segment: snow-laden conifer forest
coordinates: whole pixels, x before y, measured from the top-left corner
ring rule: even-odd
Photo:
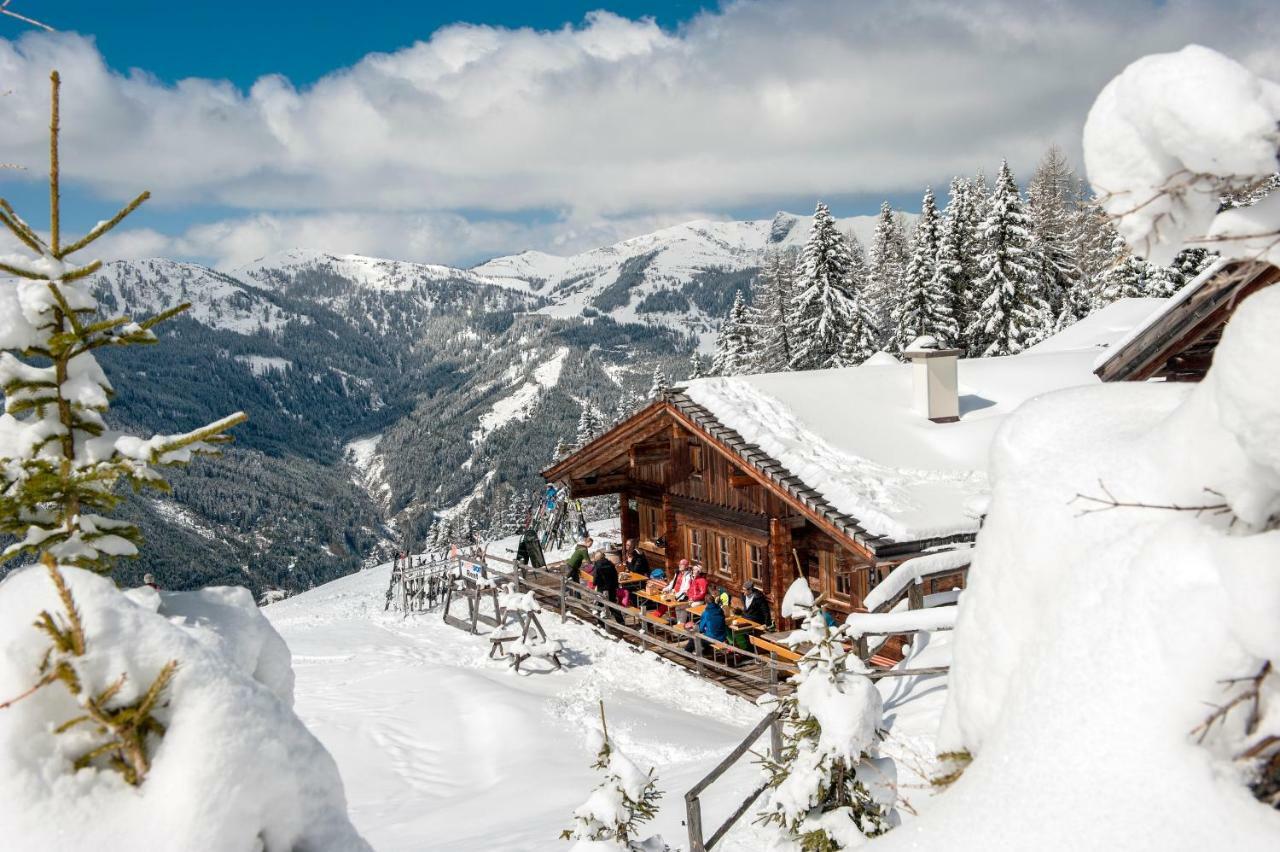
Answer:
[[[193,6],[160,18],[26,0],[0,2],[0,224],[0,847],[18,850],[754,852],[881,850],[1273,850],[1280,842],[1280,389],[1274,339],[1280,317],[1280,19],[1270,4],[1178,2],[1140,10],[1006,3],[949,11],[928,3],[731,2],[694,12],[658,2],[632,17],[612,11],[413,9],[388,42],[385,10],[308,6],[305,34],[292,11],[228,3],[215,21]]]

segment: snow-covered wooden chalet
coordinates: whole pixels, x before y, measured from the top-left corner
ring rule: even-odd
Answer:
[[[565,485],[574,497],[618,494],[623,537],[637,539],[656,566],[672,565],[682,557],[702,562],[712,579],[738,594],[747,578],[762,586],[775,605],[799,572],[839,610],[853,611],[893,566],[921,552],[971,540],[978,530],[988,488],[988,448],[998,427],[1024,400],[1047,391],[1099,382],[1093,371],[1100,352],[1162,306],[1162,300],[1136,299],[1118,302],[1017,356],[959,359],[958,351],[923,348],[909,352],[910,364],[882,354],[855,368],[696,379],[673,388],[542,474],[548,481]]]

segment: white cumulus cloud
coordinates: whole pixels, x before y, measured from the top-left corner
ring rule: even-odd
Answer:
[[[169,86],[139,71],[123,75],[106,66],[90,38],[34,32],[0,44],[0,86],[13,94],[0,100],[0,160],[39,164],[43,156],[48,70],[59,67],[64,79],[65,168],[68,178],[111,200],[148,187],[167,203],[211,205],[231,212],[166,239],[136,234],[133,248],[159,243],[226,262],[303,242],[319,247],[454,262],[530,247],[555,250],[558,234],[578,234],[567,242],[634,234],[628,228],[671,223],[685,210],[723,211],[785,198],[900,193],[1009,158],[1023,173],[1053,141],[1076,153],[1085,112],[1102,85],[1134,58],[1196,41],[1225,51],[1264,75],[1280,70],[1280,4],[1263,0],[1137,2],[980,0],[963,4],[924,0],[738,0],[672,31],[602,11],[553,32],[454,24],[394,54],[372,54],[301,89],[279,75],[261,78],[246,92],[224,81],[191,79]]]

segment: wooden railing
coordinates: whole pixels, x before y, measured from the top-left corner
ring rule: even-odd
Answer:
[[[908,607],[913,610],[925,608],[924,600],[925,596],[924,589],[925,584],[939,579],[958,575],[967,580],[968,566],[958,568],[946,569],[928,573],[912,579],[904,587],[889,598],[870,611],[877,613],[890,612],[905,599],[908,603]]]
[[[764,717],[726,758],[684,795],[687,815],[686,823],[691,852],[707,852],[715,846],[768,787],[768,783],[761,783],[742,801],[728,817],[709,837],[704,837],[703,818],[700,796],[708,787],[751,750],[752,745],[768,730],[770,734],[770,757],[777,761],[782,749],[782,720],[779,712],[775,710]]]
[[[584,584],[572,582],[553,566],[538,568],[491,556],[488,560],[504,563],[512,567],[508,575],[516,584],[516,590],[530,589],[548,605],[554,607],[563,620],[571,615],[582,620],[594,620],[599,615],[605,615],[603,622],[608,629],[633,640],[644,649],[686,661],[700,676],[716,675],[750,684],[760,691],[776,693],[785,686],[786,679],[797,672],[795,663],[714,642],[696,631],[658,621],[638,609],[619,605]],[[739,660],[738,666],[720,662],[713,655],[722,652]],[[763,672],[753,671],[749,663],[758,663]],[[613,619],[610,613],[616,613],[619,618]]]

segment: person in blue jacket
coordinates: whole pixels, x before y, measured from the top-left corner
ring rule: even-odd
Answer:
[[[727,638],[727,627],[724,611],[718,601],[718,596],[707,596],[705,606],[696,628],[699,633],[719,642],[725,642]],[[686,645],[686,651],[692,653],[695,649],[695,642],[692,638]],[[703,643],[702,650],[703,656],[709,656],[711,652],[711,647]]]

